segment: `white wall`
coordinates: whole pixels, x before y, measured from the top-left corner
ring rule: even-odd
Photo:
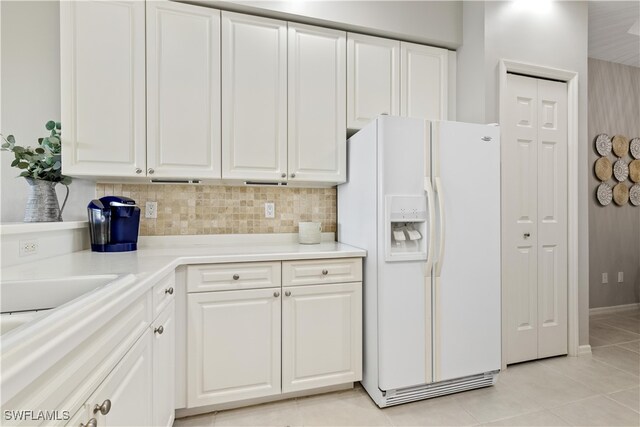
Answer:
[[[14,134],[19,145],[37,145],[37,138],[47,134],[44,124],[49,120],[60,120],[60,76],[59,5],[57,1],[2,1],[0,5],[1,23],[1,96],[0,131],[3,135]],[[0,222],[18,222],[23,220],[28,187],[24,179],[15,178],[19,173],[18,169],[9,167],[14,155],[3,151],[0,156]],[[65,220],[86,219],[86,204],[95,196],[95,185],[89,181],[75,180],[70,187],[70,198],[63,214]],[[65,191],[63,185],[57,185],[59,197],[61,204]]]
[[[579,76],[579,177],[579,231],[579,294],[580,344],[588,344],[589,273],[588,238],[588,202],[589,194],[587,185],[590,172],[588,164],[587,108],[588,4],[584,1],[556,1],[547,3],[547,9],[537,11],[524,9],[520,6],[527,3],[533,5],[538,2],[520,2],[488,1],[483,3],[483,12],[481,5],[475,2],[463,2],[464,42],[468,44],[458,51],[458,120],[485,122],[497,122],[499,118],[499,89],[498,69],[500,59],[508,59],[578,72]],[[477,38],[484,36],[484,43],[479,43]],[[484,99],[484,106],[479,103],[478,99]]]
[[[249,13],[269,14],[281,19],[287,19],[319,25],[337,26],[350,31],[361,32],[454,49],[462,44],[462,1],[373,1],[369,0],[351,1],[246,1],[238,0],[224,1],[208,0],[192,1],[188,2],[207,4],[226,9],[231,9]]]

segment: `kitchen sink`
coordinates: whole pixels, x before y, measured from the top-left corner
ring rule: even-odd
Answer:
[[[0,286],[0,335],[45,314],[47,310],[55,308],[75,299],[88,292],[105,285],[117,279],[118,275],[91,275],[57,279],[1,281]]]

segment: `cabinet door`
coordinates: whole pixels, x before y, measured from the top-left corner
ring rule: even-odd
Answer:
[[[361,282],[344,284],[305,286],[286,288],[283,300],[282,357],[282,385],[283,393],[357,381],[362,378],[362,297]]]
[[[348,33],[347,38],[347,125],[349,129],[360,129],[377,116],[381,114],[399,115],[400,93],[400,41],[352,33]]]
[[[65,1],[60,3],[61,81],[61,120],[63,125],[62,152],[63,173],[70,175],[111,176],[136,176],[145,170],[145,3],[137,1]]]
[[[288,69],[288,159],[289,179],[294,181],[345,182],[346,175],[346,33],[341,31],[289,23],[288,34],[288,50],[289,54]]]
[[[222,177],[226,179],[243,179],[276,181],[286,179],[287,169],[287,55],[286,22],[222,11]]]
[[[447,85],[448,51],[444,49],[404,42],[401,42],[401,104],[400,115],[406,117],[413,117],[434,120],[447,120]]]
[[[220,10],[166,1],[147,2],[147,39],[148,167],[147,175],[154,177],[221,178],[220,156]]]
[[[250,290],[194,293],[188,295],[188,380],[187,403],[190,408],[200,406],[279,394],[281,390],[280,349],[281,303],[280,288]]]
[[[176,352],[175,343],[175,304],[172,300],[152,324],[152,328],[154,333],[153,348],[153,412],[154,426],[165,426],[172,427],[175,414],[175,385],[176,381],[175,356]]]
[[[148,329],[144,334],[128,352],[88,400],[90,415],[97,419],[98,426],[153,426],[152,412],[153,408],[152,395],[152,331]],[[106,416],[96,410],[96,405],[105,405],[106,401],[110,401],[110,408]]]

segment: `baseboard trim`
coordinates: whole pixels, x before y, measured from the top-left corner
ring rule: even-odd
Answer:
[[[578,350],[578,356],[590,355],[592,353],[590,345],[579,345]]]
[[[589,309],[589,315],[611,314],[624,311],[640,308],[640,303],[630,303],[632,304],[627,304],[605,307],[598,307]]]

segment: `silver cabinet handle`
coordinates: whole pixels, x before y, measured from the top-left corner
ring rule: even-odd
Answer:
[[[164,329],[162,325],[160,326],[159,327],[154,329],[154,333],[156,333],[160,335],[164,332]]]
[[[138,168],[136,168],[135,171],[136,174],[140,174],[142,173],[142,169]]]
[[[323,269],[322,271],[322,275],[326,275],[328,274],[328,270],[327,269]]]
[[[293,173],[289,176],[291,176],[291,178],[295,178],[295,173]]]
[[[174,288],[172,287],[167,288],[169,289],[165,289],[165,294],[173,295],[174,291]]]
[[[238,274],[234,274],[233,276],[233,280],[239,280],[239,276]]]
[[[528,233],[524,233],[523,237],[525,238],[529,238],[530,237],[530,233],[526,232]]]
[[[285,296],[289,297],[290,295],[291,297],[291,291],[287,291],[289,290],[285,291]]]
[[[103,415],[107,415],[110,411],[111,407],[111,403],[110,399],[106,399],[101,405],[96,404],[94,407],[93,412],[95,414],[99,412]]]
[[[80,423],[80,427],[97,427],[97,422],[96,418],[92,418],[85,424]]]
[[[148,174],[154,174],[155,171],[153,170],[155,169],[149,168],[148,170]]]
[[[276,291],[277,292],[274,292],[273,296],[277,298],[278,297],[280,296],[280,292]]]
[[[282,173],[281,176],[282,178],[286,178],[286,173]]]

